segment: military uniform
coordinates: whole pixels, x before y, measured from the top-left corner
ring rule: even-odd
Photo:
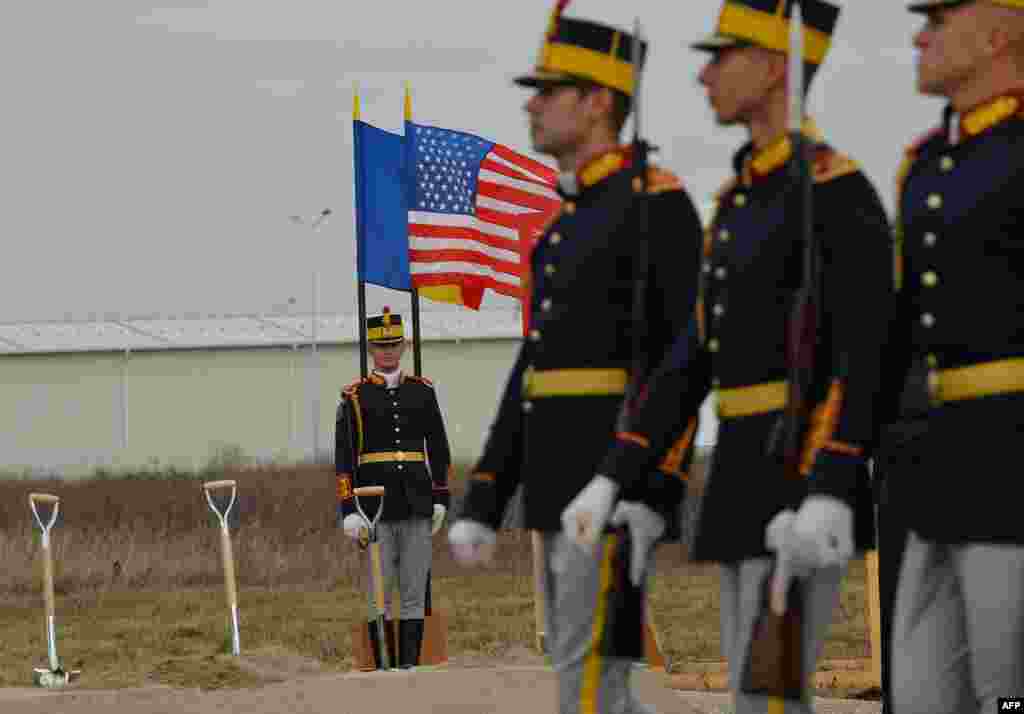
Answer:
[[[646,242],[646,351],[656,364],[693,308],[702,228],[695,207],[676,177],[656,167],[648,169],[646,194],[636,194],[632,148],[621,147],[591,159],[574,174],[561,176],[562,207],[534,248],[530,261],[531,325],[509,377],[483,453],[474,469],[460,517],[498,529],[511,496],[522,485],[522,525],[543,534],[548,643],[560,683],[561,712],[638,712],[628,686],[630,659],[642,658],[642,618],[626,624],[608,603],[624,594],[621,589],[602,587],[602,578],[625,567],[615,536],[607,536],[595,556],[581,552],[562,535],[561,512],[594,476],[601,454],[599,446],[612,438],[633,362],[634,290],[640,269],[637,242]],[[627,33],[581,19],[561,17],[556,13],[536,73],[519,81],[529,86],[581,76],[632,96],[632,38]],[[681,490],[686,449],[673,461],[645,476],[663,491]],[[649,504],[661,510],[673,499],[652,497]],[[639,619],[643,609],[635,601],[627,610]],[[617,640],[613,633],[624,633],[629,646]]]
[[[881,346],[887,337],[885,315],[890,305],[890,230],[879,196],[856,162],[827,144],[809,119],[803,129],[811,144],[813,231],[822,255],[823,289],[817,358],[818,374],[811,393],[815,407],[801,466],[802,479],[790,479],[766,449],[787,400],[786,326],[804,271],[799,191],[791,171],[792,143],[787,135],[759,152],[748,142],[733,157],[734,177],[718,192],[714,216],[706,233],[700,297],[694,319],[680,337],[626,433],[619,436],[600,469],[628,489],[656,463],[690,421],[710,392],[715,396],[719,421],[718,437],[691,553],[694,560],[721,563],[722,652],[731,663],[731,689],[739,691],[740,659],[747,650],[760,603],[760,589],[772,564],[765,540],[767,524],[783,509],[797,509],[809,494],[835,497],[854,509],[856,545],[862,550],[873,544],[873,508],[868,461],[876,438]],[[776,1],[729,0],[722,11],[717,32],[695,48],[713,51],[742,42],[780,49],[774,42],[789,35],[789,18],[776,13]],[[804,640],[806,674],[811,675],[838,597],[841,569],[828,567],[813,574],[806,589]],[[802,1],[807,35],[823,38],[806,44],[804,62],[819,63],[840,11],[834,5]],[[737,694],[737,712],[765,711],[767,698]],[[810,710],[809,691],[800,710]]]
[[[912,469],[893,474],[892,500],[910,531],[899,582],[893,636],[893,701],[898,712],[996,711],[996,698],[1024,690],[1024,520],[1020,516],[1013,468],[1024,423],[1024,302],[1020,288],[1024,257],[1020,236],[1024,207],[1020,200],[1024,171],[1024,102],[1020,96],[999,96],[957,117],[947,107],[940,127],[909,147],[901,173],[898,200],[896,279],[900,300],[894,337],[895,391],[902,389],[904,373],[926,370],[929,408]]]
[[[378,534],[381,546],[382,572],[385,589],[385,611],[390,613],[391,592],[397,580],[400,596],[398,631],[398,661],[403,665],[417,665],[423,633],[426,592],[432,554],[431,523],[435,504],[449,507],[448,479],[451,462],[449,444],[434,387],[428,379],[397,373],[389,385],[387,376],[376,372],[349,385],[342,392],[336,431],[336,472],[338,476],[338,508],[340,519],[357,512],[352,488],[366,486],[386,487]],[[401,318],[385,310],[385,314],[368,319],[368,343],[387,344],[402,340]],[[360,506],[372,519],[380,503],[377,497],[360,497]],[[368,623],[374,653],[379,636],[372,621]],[[375,599],[372,587],[367,594],[371,607]],[[386,641],[394,649],[390,635]]]

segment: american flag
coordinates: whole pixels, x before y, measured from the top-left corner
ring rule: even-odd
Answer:
[[[409,253],[412,284],[430,297],[430,287],[460,286],[463,304],[478,310],[485,289],[522,300],[525,296],[530,249],[561,202],[555,190],[556,171],[507,147],[472,134],[408,122],[406,132],[408,168],[411,176],[409,203]]]

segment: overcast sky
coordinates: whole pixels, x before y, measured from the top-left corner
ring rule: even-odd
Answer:
[[[377,0],[368,3],[343,0],[37,0],[7,4],[2,32],[3,207],[0,223],[5,250],[0,269],[0,321],[84,319],[92,313],[183,315],[277,310],[295,298],[294,310],[309,310],[313,266],[321,270],[320,309],[330,312],[355,312],[351,116],[353,84],[360,85],[364,120],[401,132],[403,83],[412,82],[416,121],[471,131],[528,152],[522,105],[528,95],[509,80],[532,66],[550,10],[548,0]],[[911,37],[921,22],[898,1],[845,1],[831,54],[810,97],[810,108],[830,140],[862,163],[892,209],[891,185],[904,145],[936,122],[941,104],[914,94]],[[638,14],[653,44],[645,84],[645,132],[662,150],[656,160],[678,173],[701,204],[726,178],[731,152],[746,138],[741,131],[716,128],[694,78],[704,58],[685,44],[713,28],[719,0],[575,0],[567,11],[629,29]],[[327,206],[335,213],[319,233],[288,222],[289,214],[313,215]],[[401,295],[373,288],[368,299],[371,312],[386,303],[405,311],[407,303]],[[504,300],[489,300],[484,307],[509,307]],[[423,310],[449,308],[425,300]]]

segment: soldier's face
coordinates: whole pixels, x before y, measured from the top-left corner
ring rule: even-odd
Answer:
[[[765,104],[768,94],[779,80],[772,64],[777,60],[770,53],[757,47],[730,47],[715,51],[698,76],[698,82],[706,88],[708,101],[718,123],[724,126],[748,122]]]
[[[917,90],[923,94],[950,97],[978,76],[986,57],[987,32],[984,3],[974,2],[952,7],[935,9],[928,14],[926,23],[914,37],[913,44],[918,51],[917,66]]]
[[[585,140],[590,114],[587,96],[580,88],[570,85],[551,85],[540,87],[525,105],[533,148],[537,152],[557,157],[571,152]]]
[[[401,359],[406,347],[405,340],[395,345],[375,345],[369,346],[369,352],[374,364],[374,368],[384,372],[389,372],[393,371],[399,367]]]

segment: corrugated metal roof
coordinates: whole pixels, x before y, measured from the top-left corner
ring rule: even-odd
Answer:
[[[253,314],[200,318],[146,318],[76,322],[0,323],[0,354],[132,351],[287,346],[312,342],[312,315]],[[421,338],[426,341],[468,339],[521,338],[521,318],[516,310],[451,311],[422,311],[420,315]],[[318,315],[316,340],[320,344],[344,344],[358,342],[358,316],[345,314]],[[411,338],[411,323],[408,315],[404,315],[407,335]]]

